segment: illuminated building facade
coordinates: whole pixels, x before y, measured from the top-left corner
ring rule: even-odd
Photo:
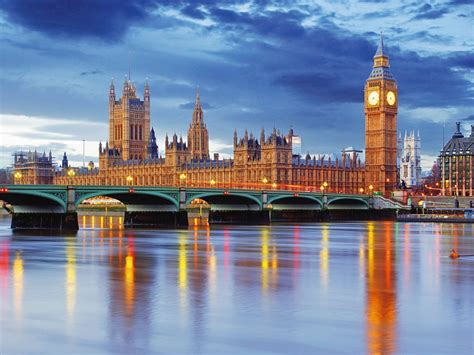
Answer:
[[[401,133],[398,139],[399,164],[400,174],[399,172],[400,185],[404,182],[406,187],[413,187],[421,185],[421,174],[422,170],[421,165],[421,141],[419,132],[415,135],[414,130],[408,134],[406,132],[402,143]]]
[[[366,188],[372,185],[375,191],[378,191],[387,196],[395,189],[397,182],[397,115],[398,99],[397,84],[390,70],[389,58],[384,49],[383,37],[381,35],[379,45],[374,56],[374,62],[372,71],[365,85],[365,136],[366,154],[365,158],[366,178]]]
[[[289,189],[344,193],[379,192],[387,195],[395,188],[397,181],[397,141],[396,137],[397,93],[396,82],[390,73],[388,57],[385,52],[382,37],[374,59],[374,66],[365,86],[366,150],[366,165],[362,164],[359,158],[360,151],[344,149],[340,156],[330,158],[294,155],[293,138],[300,138],[290,129],[288,133],[284,134],[275,129],[268,135],[262,128],[259,138],[246,131],[241,138],[234,132],[232,159],[219,159],[219,154],[209,155],[209,135],[205,122],[199,93],[196,94],[196,100],[186,141],[176,135],[165,138],[164,156],[159,156],[154,129],[150,129],[150,90],[147,82],[145,86],[143,101],[138,97],[134,84],[129,80],[125,80],[121,99],[117,100],[113,81],[109,90],[109,138],[104,145],[99,144],[99,168],[85,169],[76,169],[71,174],[71,168],[65,167],[54,175],[50,182],[65,185],[105,185],[223,187],[258,189]]]
[[[54,173],[54,167],[53,158],[50,151],[48,155],[44,152],[39,154],[36,150],[33,152],[29,151],[29,152],[20,151],[13,153],[13,176],[15,184],[51,184]]]
[[[474,155],[474,125],[471,125],[471,133],[469,137],[464,137],[461,131],[460,122],[456,122],[456,131],[449,142],[442,149],[439,156],[441,177],[441,194],[445,196],[473,196]]]

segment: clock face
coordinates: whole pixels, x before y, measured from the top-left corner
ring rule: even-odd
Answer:
[[[378,91],[374,91],[370,92],[368,97],[368,101],[370,105],[377,105],[377,104],[379,101],[379,95]]]
[[[394,105],[396,101],[396,97],[394,93],[395,92],[389,91],[387,94],[387,101],[389,105]]]

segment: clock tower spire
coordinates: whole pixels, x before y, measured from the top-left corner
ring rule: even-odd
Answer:
[[[390,196],[391,191],[395,189],[397,181],[397,117],[398,99],[397,84],[395,79],[390,72],[389,58],[384,47],[383,37],[381,33],[379,44],[374,57],[373,67],[368,79],[366,81],[364,92],[365,124],[365,140],[366,148],[365,152],[366,186],[364,186],[368,192],[371,184],[374,192],[379,192],[386,196]]]

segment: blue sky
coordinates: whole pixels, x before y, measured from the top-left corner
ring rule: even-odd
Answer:
[[[420,130],[425,167],[429,166],[441,147],[444,124],[447,138],[453,133],[455,121],[461,121],[466,134],[474,120],[473,99],[473,8],[468,1],[273,1],[112,1],[0,0],[0,117],[1,121],[0,166],[9,165],[11,152],[16,149],[52,148],[58,160],[66,149],[73,161],[82,161],[82,139],[86,140],[86,160],[97,160],[97,142],[107,139],[107,103],[110,80],[114,76],[118,92],[129,69],[141,96],[146,77],[151,85],[152,124],[157,132],[159,146],[162,151],[165,133],[185,134],[191,118],[195,89],[199,85],[211,141],[211,150],[230,155],[234,127],[242,135],[245,127],[258,134],[263,125],[269,132],[275,126],[285,132],[291,125],[302,138],[303,152],[318,153],[338,152],[346,146],[364,147],[363,86],[370,72],[379,32],[383,31],[387,50],[399,89],[399,131]]]

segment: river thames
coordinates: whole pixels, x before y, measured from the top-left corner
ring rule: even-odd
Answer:
[[[472,224],[450,224],[375,222],[358,222],[260,226],[214,226],[210,228],[177,230],[123,229],[121,220],[81,220],[82,229],[73,235],[42,235],[38,233],[14,233],[9,228],[9,220],[2,219],[0,229],[0,353],[90,354],[105,353],[145,354],[150,353],[267,353],[436,354],[472,354],[474,347],[474,258],[448,259],[449,252],[454,247],[462,254],[474,254],[474,229]]]

